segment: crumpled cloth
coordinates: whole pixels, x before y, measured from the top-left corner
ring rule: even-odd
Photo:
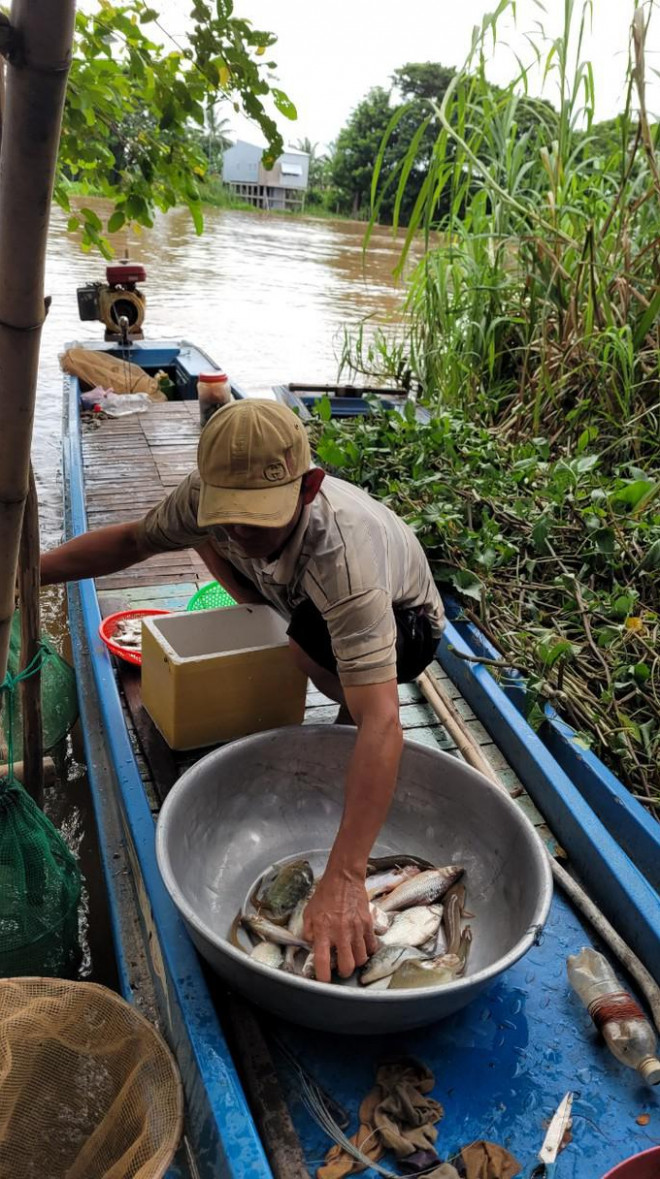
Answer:
[[[435,1084],[434,1074],[424,1065],[411,1057],[385,1063],[378,1068],[376,1075],[376,1085],[362,1101],[359,1112],[360,1128],[351,1139],[373,1161],[379,1161],[386,1149],[392,1150],[398,1158],[409,1158],[419,1152],[424,1152],[424,1170],[439,1160],[433,1148],[438,1133],[434,1126],[442,1117],[444,1112],[441,1104],[428,1096]],[[317,1179],[338,1179],[365,1170],[364,1166],[337,1145],[329,1151],[324,1163],[317,1171]]]
[[[461,1157],[465,1167],[466,1179],[512,1179],[520,1174],[522,1167],[513,1155],[504,1148],[496,1144],[482,1140],[464,1147],[461,1152]],[[432,1175],[427,1178],[432,1179]]]
[[[434,1146],[438,1135],[435,1125],[443,1116],[444,1111],[439,1102],[427,1096],[435,1085],[434,1075],[424,1064],[411,1058],[400,1061],[384,1064],[377,1069],[376,1083],[382,1095],[374,1111],[374,1124],[386,1148],[391,1149],[398,1158],[404,1158],[418,1151],[427,1151]]]

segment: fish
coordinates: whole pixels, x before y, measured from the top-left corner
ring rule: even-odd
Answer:
[[[369,900],[372,901],[379,897],[389,893],[400,884],[418,874],[422,870],[415,865],[407,865],[401,868],[394,868],[389,870],[377,872],[366,877],[365,886]]]
[[[283,965],[284,955],[281,946],[268,942],[263,941],[254,947],[250,954],[250,958],[274,969],[278,969]]]
[[[315,969],[315,960],[314,951],[311,950],[302,968],[301,974],[304,978],[316,980]],[[330,967],[332,973],[337,970],[337,962],[336,951],[332,948],[330,956]]]
[[[370,857],[367,866],[367,873],[372,874],[380,871],[384,871],[411,866],[415,866],[422,870],[429,870],[433,869],[437,866],[427,860],[417,856],[401,853],[378,857]]]
[[[444,985],[453,981],[461,975],[464,969],[464,963],[458,955],[447,954],[435,959],[410,959],[401,964],[390,979],[388,989],[410,989]]]
[[[461,936],[460,901],[458,895],[453,894],[444,906],[443,919],[443,924],[446,941],[446,948],[447,952],[454,954],[458,953]]]
[[[457,881],[464,872],[464,867],[457,865],[449,866],[421,872],[413,878],[402,883],[382,900],[380,907],[386,912],[399,911],[412,906],[428,905],[441,898],[446,891]]]
[[[301,937],[297,937],[289,931],[286,927],[277,925],[261,915],[253,916],[241,915],[241,921],[250,931],[263,940],[282,946],[293,946],[311,951],[311,945]]]
[[[277,920],[292,913],[301,899],[308,897],[314,884],[314,877],[309,861],[300,859],[284,865],[265,875],[260,883],[255,902],[258,909],[264,909]]]
[[[405,946],[381,946],[360,971],[359,982],[361,986],[369,986],[378,981],[389,978],[404,961],[413,958],[419,960],[420,956],[418,948]]]
[[[436,934],[442,917],[439,911],[429,906],[418,906],[396,914],[389,929],[380,936],[381,946],[419,947]]]
[[[456,893],[460,904],[460,914],[461,918],[472,918],[476,915],[466,910],[467,891],[464,883],[461,879],[448,890],[443,899],[446,905],[450,897]]]
[[[307,896],[302,898],[297,904],[289,918],[287,925],[290,933],[297,938],[304,938],[304,914],[306,906],[311,895],[311,893]]]
[[[369,907],[372,920],[372,926],[374,934],[378,936],[388,930],[392,922],[392,917],[375,904],[371,903]]]
[[[119,621],[112,634],[112,639],[121,646],[135,650],[141,650],[142,642],[142,624],[140,619],[124,620]]]

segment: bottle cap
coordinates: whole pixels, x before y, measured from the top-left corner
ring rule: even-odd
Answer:
[[[638,1070],[646,1082],[651,1085],[656,1085],[660,1083],[660,1060],[655,1057],[650,1056],[643,1060],[638,1067]]]
[[[199,382],[210,383],[216,383],[225,382],[227,378],[226,374],[216,371],[215,372],[199,374],[198,379]]]

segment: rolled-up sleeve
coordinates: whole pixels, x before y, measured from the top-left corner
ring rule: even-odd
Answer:
[[[175,551],[198,546],[208,539],[208,532],[198,526],[197,519],[200,486],[199,475],[195,472],[182,481],[174,491],[150,510],[139,523],[140,538],[153,553]]]
[[[341,682],[349,687],[387,682],[397,676],[396,626],[390,592],[381,588],[375,588],[347,597],[338,602],[318,604],[327,624]]]

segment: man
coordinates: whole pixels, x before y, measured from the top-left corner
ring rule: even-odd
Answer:
[[[202,432],[198,452],[198,469],[142,520],[89,532],[42,557],[42,584],[106,575],[162,552],[195,547],[217,579],[239,603],[268,602],[289,620],[289,642],[293,657],[317,688],[340,705],[337,722],[357,725],[357,738],[346,776],[344,811],[325,873],[306,909],[305,933],[314,946],[317,978],[329,982],[331,951],[336,951],[338,971],[346,977],[376,949],[365,886],[367,861],[394,794],[403,742],[396,684],[414,679],[431,662],[444,622],[442,604],[423,551],[412,531],[391,511],[354,486],[313,467],[305,427],[290,409],[272,401],[244,400],[219,409]]]

